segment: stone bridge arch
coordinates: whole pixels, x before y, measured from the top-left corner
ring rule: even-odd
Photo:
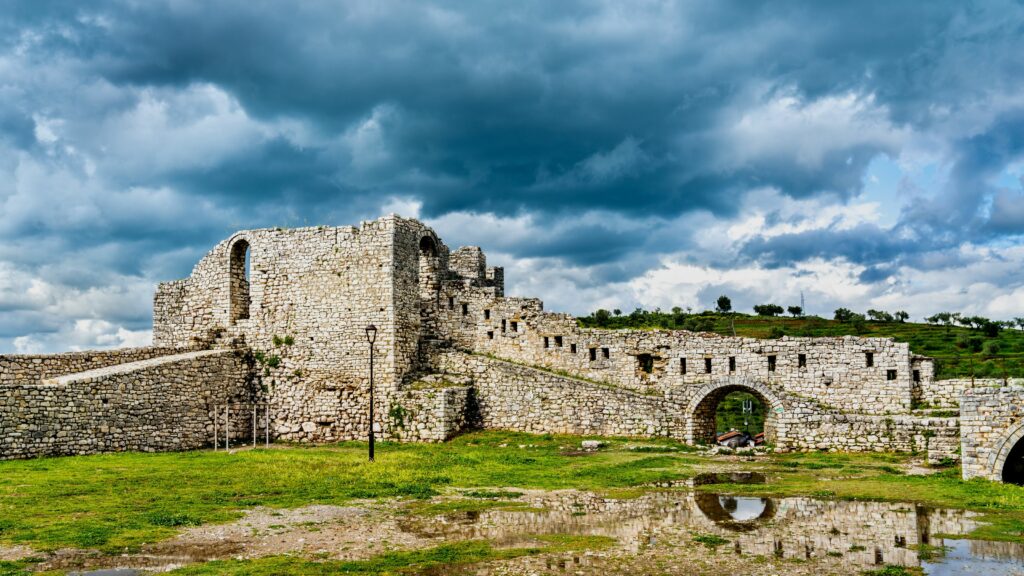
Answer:
[[[1021,468],[1021,461],[1024,456],[1024,421],[1019,421],[1010,426],[997,437],[993,445],[993,449],[988,459],[987,468],[988,477],[994,480],[1020,484],[1024,484],[1024,472]],[[1011,470],[1006,467],[1008,462],[1017,465],[1016,469]]]
[[[686,442],[690,444],[708,441],[716,431],[715,412],[719,402],[732,392],[741,391],[751,393],[761,401],[766,410],[765,437],[769,443],[774,443],[779,424],[780,416],[788,411],[788,407],[778,392],[764,382],[746,378],[717,378],[699,387],[692,395],[686,407],[687,423],[685,437]]]

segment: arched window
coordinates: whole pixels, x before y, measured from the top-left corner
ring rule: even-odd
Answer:
[[[419,286],[421,299],[425,301],[439,298],[440,283],[438,277],[438,271],[439,265],[437,244],[433,237],[429,235],[424,235],[419,242]]]
[[[246,240],[240,239],[233,244],[230,251],[229,271],[230,279],[230,317],[232,324],[239,320],[248,319],[250,315],[250,246]]]
[[[428,235],[421,238],[419,245],[419,248],[422,255],[430,257],[437,257],[437,248],[436,243],[431,236]]]

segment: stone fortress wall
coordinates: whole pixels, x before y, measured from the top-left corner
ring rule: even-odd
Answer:
[[[364,327],[375,324],[375,427],[381,439],[440,441],[471,425],[533,431],[668,436],[691,442],[706,441],[714,431],[714,408],[723,396],[738,389],[753,392],[769,407],[768,438],[780,449],[894,450],[927,452],[932,460],[957,457],[958,418],[918,411],[916,407],[954,407],[963,382],[935,382],[932,359],[912,354],[908,345],[887,339],[850,337],[761,340],[682,331],[584,329],[569,315],[546,312],[538,299],[505,297],[503,269],[488,266],[483,251],[473,246],[451,251],[432,230],[417,221],[392,215],[354,227],[243,230],[215,246],[185,279],[160,284],[154,299],[154,347],[140,350],[36,357],[0,357],[0,386],[31,385],[50,377],[193,350],[236,350],[252,368],[243,387],[232,379],[221,396],[236,396],[244,387],[249,401],[271,403],[274,437],[298,443],[361,439],[367,431],[369,346]],[[166,400],[156,395],[129,408],[159,405]],[[194,431],[206,426],[202,416],[196,416]]]
[[[250,368],[236,351],[211,350],[167,355],[50,378],[33,383],[0,386],[0,459],[87,454],[116,451],[161,451],[195,449],[210,445],[212,439],[214,410],[217,405],[247,399]],[[250,421],[240,417],[232,426],[239,432],[247,429]]]
[[[1011,452],[1024,438],[1024,387],[1018,386],[1002,387],[978,387],[965,391],[961,398],[961,429],[963,478],[968,479],[977,477],[1001,481],[1004,467]]]

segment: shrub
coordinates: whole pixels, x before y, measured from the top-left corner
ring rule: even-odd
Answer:
[[[768,303],[770,304],[760,304],[753,307],[755,313],[760,316],[766,316],[773,317],[783,313],[784,311],[783,307],[778,305]]]
[[[849,322],[853,319],[856,314],[850,310],[846,308],[837,308],[834,313],[834,320],[842,322]]]

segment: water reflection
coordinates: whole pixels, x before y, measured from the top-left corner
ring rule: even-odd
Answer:
[[[759,524],[772,519],[775,514],[775,503],[771,498],[748,497],[715,494],[711,493],[694,493],[693,499],[697,507],[703,515],[725,529],[732,531],[748,531],[755,530]]]
[[[938,538],[935,534],[966,534],[978,526],[977,515],[968,511],[933,509],[903,503],[849,502],[800,498],[761,498],[699,492],[658,491],[630,500],[605,499],[591,493],[557,492],[525,497],[521,500],[542,511],[484,511],[473,517],[462,515],[415,519],[403,528],[423,535],[489,539],[499,545],[523,545],[531,535],[550,533],[612,536],[631,552],[638,552],[663,542],[690,543],[691,534],[716,534],[728,540],[735,553],[807,560],[829,556],[841,557],[848,566],[869,568],[885,564],[926,567],[928,574],[957,574],[962,573],[1024,575],[1024,543],[971,542]],[[951,546],[948,557],[923,562],[918,553],[919,544],[934,547]]]
[[[720,472],[718,473],[705,473],[697,475],[693,480],[692,484],[696,486],[718,484],[741,484],[745,485],[752,484],[765,484],[766,478],[763,474],[756,472]]]

